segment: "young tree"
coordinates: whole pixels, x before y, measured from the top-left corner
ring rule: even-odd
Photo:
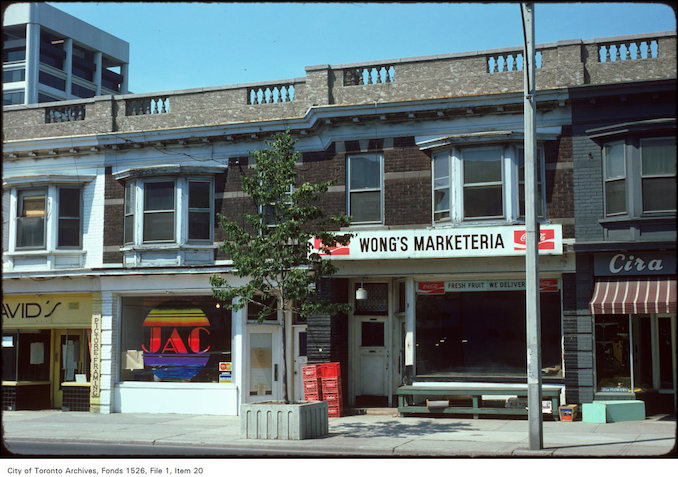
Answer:
[[[287,387],[286,336],[285,316],[296,313],[303,317],[318,314],[331,314],[348,311],[348,305],[333,303],[319,296],[315,287],[321,278],[328,277],[336,272],[336,268],[328,259],[323,259],[313,246],[314,239],[319,239],[322,253],[328,254],[331,247],[348,244],[352,234],[336,232],[350,223],[347,216],[327,217],[320,206],[321,198],[332,182],[297,184],[295,164],[301,155],[295,149],[295,141],[287,131],[277,135],[273,141],[266,141],[269,148],[254,152],[255,165],[250,176],[243,176],[242,189],[254,202],[258,213],[242,214],[242,225],[219,215],[220,226],[226,235],[222,249],[233,262],[233,275],[247,279],[247,284],[240,286],[231,286],[223,275],[211,275],[210,280],[214,296],[227,303],[230,310],[238,310],[251,303],[261,306],[257,320],[260,324],[269,314],[282,312],[282,400],[290,402]]]

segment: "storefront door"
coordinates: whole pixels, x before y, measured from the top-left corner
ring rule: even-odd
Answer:
[[[279,326],[257,325],[249,325],[248,330],[248,346],[249,366],[247,387],[248,391],[246,401],[252,402],[280,400],[280,381],[282,374],[280,367],[280,331]]]
[[[295,325],[293,328],[294,364],[294,389],[293,400],[304,400],[302,367],[307,364],[307,325]]]
[[[657,353],[658,369],[656,372],[658,384],[656,383],[660,393],[676,393],[677,386],[676,379],[676,334],[678,330],[676,328],[676,315],[657,315],[657,332],[658,340]]]
[[[387,317],[363,317],[357,316],[356,341],[358,348],[358,368],[359,372],[356,393],[356,404],[368,406],[385,406],[390,405],[390,394],[388,385],[389,365],[388,345],[389,341],[387,321]]]
[[[61,408],[63,404],[63,388],[65,383],[87,383],[87,372],[89,365],[88,352],[89,354],[86,330],[67,330],[59,329],[54,331],[53,390],[53,408]]]

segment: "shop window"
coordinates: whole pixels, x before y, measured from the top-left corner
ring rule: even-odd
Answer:
[[[631,388],[630,336],[629,319],[628,315],[601,315],[596,317],[595,329],[596,343],[596,366],[597,390],[604,392],[629,392]]]
[[[383,219],[383,156],[379,154],[365,154],[363,155],[353,155],[348,157],[347,165],[348,177],[347,185],[348,193],[347,215],[351,217],[352,223],[359,224],[382,223]]]
[[[135,245],[162,243],[213,243],[214,216],[213,181],[209,179],[179,177],[175,179],[128,180],[125,185],[124,224],[124,244]]]
[[[432,157],[433,171],[432,191],[433,195],[433,219],[435,223],[495,220],[519,220],[525,215],[524,177],[524,149],[513,144],[492,146],[451,148],[434,152]],[[542,150],[537,149],[537,211],[539,216],[544,216],[544,169],[543,164],[544,158]]]
[[[44,188],[17,190],[16,230],[16,249],[49,249],[47,231],[50,226],[50,221],[55,221],[56,234],[54,246],[59,249],[80,249],[82,245],[82,216],[81,189],[72,187],[52,186]],[[56,206],[57,216],[53,218],[47,213],[47,205],[50,198]]]
[[[420,376],[453,376],[463,374],[469,376],[525,376],[526,366],[525,291],[502,291],[498,292],[456,292],[433,296],[418,296],[416,308],[416,374]],[[542,371],[544,375],[562,376],[560,293],[543,292],[540,299],[541,315]]]
[[[49,330],[25,331],[3,333],[2,374],[3,381],[50,381],[50,343],[51,335]]]
[[[219,382],[219,362],[231,362],[231,312],[210,296],[188,296],[169,300],[163,297],[123,297],[122,308],[120,381]]]

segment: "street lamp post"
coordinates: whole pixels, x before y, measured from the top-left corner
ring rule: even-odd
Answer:
[[[535,53],[534,4],[525,3],[521,5],[525,41],[524,62],[523,68],[525,93],[524,104],[524,148],[526,247],[526,313],[527,359],[528,411],[529,431],[529,449],[534,450],[543,449],[541,358],[538,255],[539,227],[536,210],[536,150]]]

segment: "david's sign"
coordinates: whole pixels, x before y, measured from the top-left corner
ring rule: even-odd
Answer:
[[[322,255],[331,255],[332,259],[356,260],[377,259],[446,258],[501,256],[520,256],[525,254],[526,236],[525,227],[507,226],[505,227],[489,227],[391,230],[383,231],[357,231],[348,246],[339,246]],[[558,225],[549,225],[540,228],[539,254],[558,255],[563,254],[562,235],[562,227]],[[321,244],[316,238],[313,245],[315,251],[319,251]]]

